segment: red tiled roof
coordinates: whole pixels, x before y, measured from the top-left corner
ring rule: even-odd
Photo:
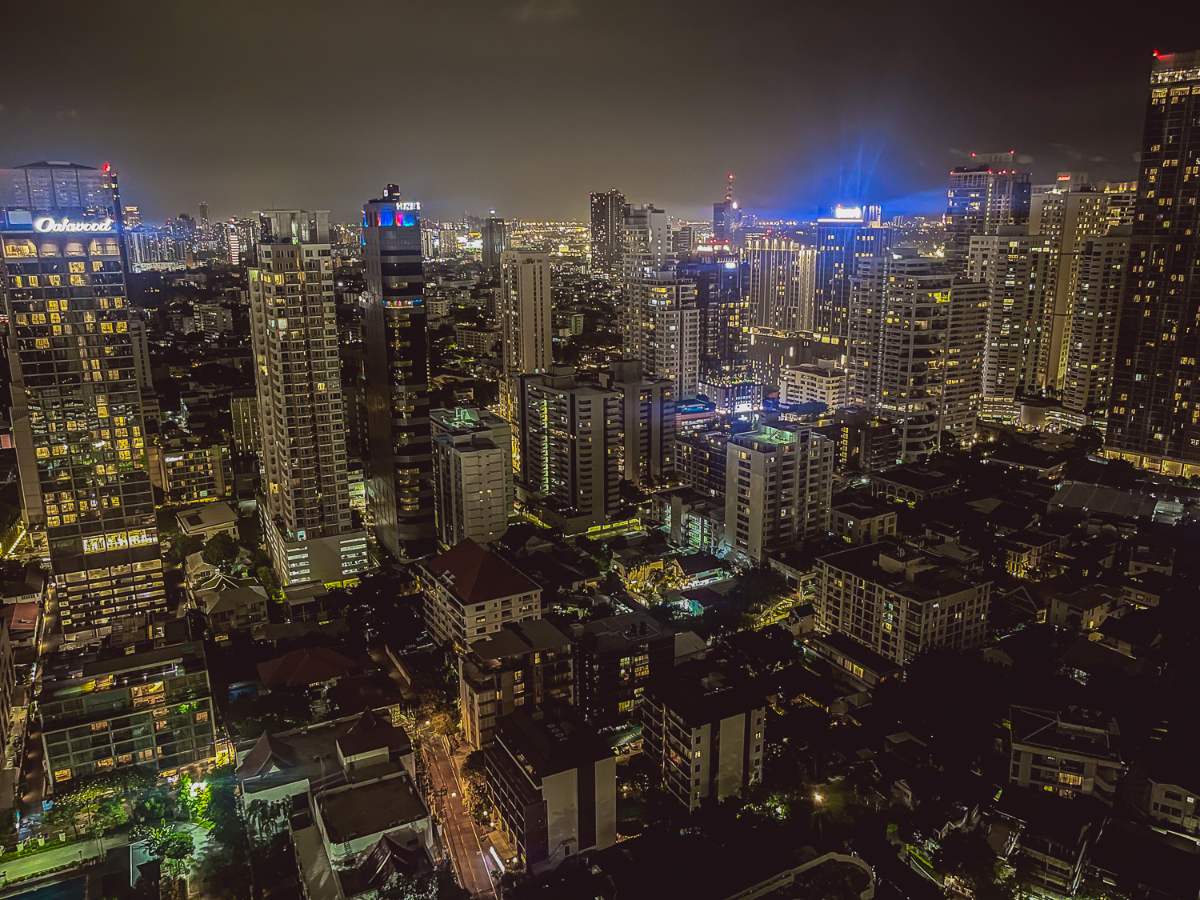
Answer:
[[[358,666],[351,660],[336,651],[323,647],[296,649],[280,657],[258,664],[257,668],[261,682],[268,688],[300,688],[333,680],[357,670]]]
[[[10,635],[18,635],[25,634],[35,631],[40,613],[39,604],[33,600],[19,603],[7,604],[3,607],[3,613]]]
[[[498,555],[472,540],[467,539],[429,561],[425,566],[464,606],[538,590],[539,586]]]

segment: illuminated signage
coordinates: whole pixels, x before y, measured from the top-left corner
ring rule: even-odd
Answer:
[[[33,224],[35,231],[45,233],[111,233],[114,229],[114,220],[108,216],[102,219],[85,221],[73,220],[65,216],[60,219],[47,216],[35,218]]]
[[[859,206],[848,207],[837,204],[834,209],[834,219],[862,219],[862,208]]]
[[[419,211],[421,207],[420,202],[413,201],[396,202],[396,209],[403,211]]]

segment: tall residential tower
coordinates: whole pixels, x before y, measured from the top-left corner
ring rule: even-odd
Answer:
[[[24,523],[33,535],[46,538],[62,628],[68,642],[86,641],[144,621],[148,615],[166,608],[162,566],[146,449],[142,401],[131,340],[116,176],[107,165],[101,170],[68,163],[38,163],[0,172],[0,231],[3,293],[11,374],[13,432],[20,475]]]

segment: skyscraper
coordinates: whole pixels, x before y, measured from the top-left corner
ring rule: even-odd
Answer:
[[[1072,306],[1065,358],[1063,405],[1068,410],[1089,415],[1105,415],[1111,393],[1121,301],[1126,282],[1130,240],[1130,226],[1121,226],[1105,236],[1091,238],[1081,242],[1074,253],[1075,283],[1072,293]]]
[[[960,264],[965,262],[971,236],[994,235],[1001,226],[1025,225],[1029,217],[1031,192],[1030,174],[1016,169],[1014,152],[1004,153],[975,156],[976,161],[972,166],[956,167],[950,171],[945,220],[947,235],[946,256]]]
[[[974,440],[982,393],[982,378],[988,297],[987,287],[955,274],[953,265],[936,258],[918,256],[906,247],[887,260],[866,262],[856,277],[850,354],[853,398],[896,423],[902,460],[919,460],[941,448],[943,432],[950,432],[959,444],[969,445]]]
[[[620,265],[622,276],[633,277],[646,270],[659,271],[666,267],[672,257],[673,247],[670,219],[665,211],[650,204],[645,204],[635,207],[627,207],[620,234]]]
[[[1039,235],[1027,235],[1023,226],[1000,226],[997,234],[972,236],[968,246],[967,275],[970,280],[986,284],[989,292],[987,339],[984,368],[984,395],[992,410],[988,415],[1004,418],[1003,408],[1021,396],[1039,393],[1047,387],[1054,290],[1059,263],[1058,248],[1052,241]]]
[[[744,252],[749,264],[749,293],[752,324],[759,327],[788,332],[812,330],[817,251],[788,238],[764,237],[748,239]]]
[[[1088,181],[1086,173],[1059,173],[1054,187],[1038,193],[1032,199],[1028,228],[1029,234],[1042,236],[1056,252],[1056,271],[1047,313],[1048,323],[1045,382],[1046,389],[1051,392],[1062,391],[1065,379],[1070,332],[1072,328],[1073,302],[1080,285],[1078,268],[1080,248],[1090,239],[1104,236],[1127,216],[1134,194],[1123,184],[1093,186]]]
[[[721,202],[713,204],[712,228],[714,241],[733,243],[738,238],[742,222],[742,217],[739,205],[734,196],[734,183],[735,177],[733,173],[728,173],[726,183],[726,188],[724,198]]]
[[[603,192],[593,192],[589,195],[590,215],[591,263],[592,271],[614,274],[618,271],[622,249],[622,229],[628,205],[623,194],[616,189]]]
[[[500,269],[501,281],[498,312],[501,341],[502,378],[500,402],[503,413],[511,422],[519,405],[516,380],[519,375],[547,371],[553,363],[552,338],[552,289],[550,259],[546,253],[506,250],[501,255]]]
[[[674,268],[662,271],[644,271],[626,280],[626,305],[623,335],[624,357],[641,360],[645,375],[670,380],[674,384],[677,399],[696,398],[699,388],[700,352],[700,313],[696,300],[696,283],[676,275]]]
[[[341,386],[328,214],[324,211],[275,210],[262,213],[262,234],[257,253],[258,265],[248,270],[250,315],[258,404],[263,486],[260,508],[266,541],[275,570],[283,586],[314,581],[339,582],[355,576],[367,568],[367,535],[353,526],[348,483],[344,410]]]
[[[523,488],[566,518],[580,517],[599,523],[617,507],[620,476],[621,393],[576,380],[573,369],[565,368],[542,374],[521,376],[520,442],[520,474]]]
[[[703,248],[681,260],[676,267],[677,275],[696,284],[697,303],[700,313],[701,374],[730,375],[742,372],[745,366],[748,342],[747,329],[750,323],[750,302],[744,291],[743,266],[738,252],[721,244]]]
[[[817,225],[817,250],[812,329],[835,342],[844,343],[849,336],[849,305],[851,281],[861,260],[884,256],[890,247],[891,228],[882,224],[873,215],[869,217],[862,207],[835,206],[832,216],[819,218]]]
[[[671,380],[644,377],[639,360],[623,360],[614,363],[609,371],[601,374],[601,385],[620,392],[624,441],[623,460],[623,478],[635,485],[659,482],[674,470],[674,449],[676,433],[675,385]]]
[[[363,326],[368,430],[368,503],[376,534],[383,548],[396,559],[406,558],[401,544],[433,537],[432,453],[429,418],[428,341],[421,248],[420,203],[401,200],[398,186],[389,183],[380,199],[369,201],[364,207],[362,240],[367,291]]]
[[[482,264],[485,271],[489,276],[494,277],[499,275],[502,255],[509,247],[508,227],[505,219],[490,214],[483,222],[481,230]]]
[[[0,237],[2,241],[3,285],[11,375],[13,433],[20,476],[24,524],[38,540],[45,535],[63,632],[68,642],[82,642],[143,623],[148,615],[166,608],[162,564],[147,457],[142,401],[131,340],[116,172],[67,163],[40,163],[0,171]]]
[[[1137,197],[1126,283],[1120,317],[1112,397],[1106,436],[1107,453],[1153,471],[1186,476],[1200,475],[1200,332],[1196,324],[1200,311],[1200,178],[1196,177],[1196,159],[1200,152],[1200,51],[1156,55],[1150,72],[1150,92],[1143,135]]]

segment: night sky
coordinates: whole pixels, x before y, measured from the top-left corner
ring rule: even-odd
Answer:
[[[269,3],[259,0],[84,3],[26,1],[8,5],[3,28],[4,90],[0,94],[0,167],[49,158],[114,163],[122,174],[123,198],[154,220],[209,202],[214,218],[270,206],[326,207],[345,219],[390,180],[437,217],[496,210],[506,216],[585,217],[587,191],[617,186],[636,202],[652,200],[677,215],[701,215],[721,194],[725,171],[735,171],[743,205],[774,213],[807,215],[836,200],[881,202],[890,213],[937,210],[947,169],[975,151],[1016,149],[1039,181],[1071,167],[1105,179],[1133,178],[1151,50],[1193,49],[1173,42],[1200,43],[1200,12],[1192,3],[976,3],[879,2],[578,0]]]

